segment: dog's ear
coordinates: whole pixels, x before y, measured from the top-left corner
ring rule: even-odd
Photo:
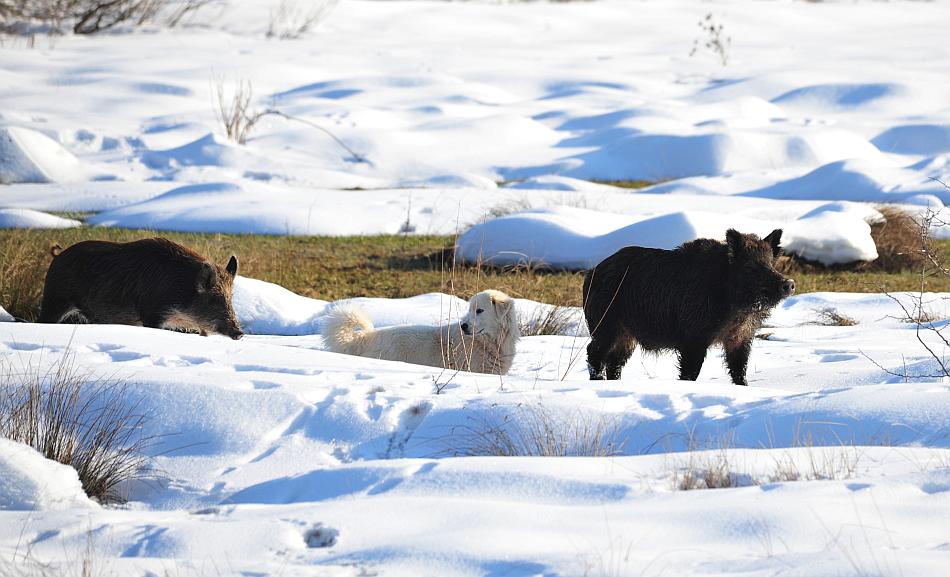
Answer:
[[[491,296],[490,299],[497,316],[502,317],[507,316],[511,311],[513,307],[513,299],[506,297],[499,298],[495,296]]]

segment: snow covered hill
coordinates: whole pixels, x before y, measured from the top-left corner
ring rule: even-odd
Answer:
[[[948,75],[950,2],[628,1],[506,3],[344,0],[300,40],[268,38],[272,11],[294,0],[213,2],[173,30],[150,26],[87,37],[1,38],[0,74],[0,227],[75,226],[75,221],[39,212],[93,212],[87,224],[161,230],[318,235],[458,233],[464,259],[584,267],[626,243],[668,247],[697,236],[721,236],[728,225],[761,235],[783,226],[788,250],[828,263],[874,258],[868,228],[879,202],[940,211],[950,196],[950,79]],[[748,388],[732,386],[714,350],[696,383],[677,382],[673,356],[634,354],[622,381],[591,383],[584,372],[586,336],[575,309],[567,334],[523,338],[511,374],[501,378],[328,353],[319,334],[327,304],[254,279],[238,279],[234,307],[249,335],[240,341],[121,326],[55,326],[0,322],[0,383],[45,371],[69,358],[82,373],[129,384],[129,403],[151,415],[142,433],[154,437],[155,477],[125,484],[127,506],[103,507],[82,496],[72,473],[22,445],[0,441],[0,574],[62,574],[93,566],[101,576],[232,575],[582,577],[739,575],[937,577],[950,565],[950,386],[899,305],[886,295],[824,293],[795,296],[776,309],[752,349]],[[453,295],[430,294],[402,300],[357,299],[378,324],[440,323],[465,305]],[[228,100],[242,84],[253,88],[252,110],[279,110],[260,119],[243,145],[229,141],[214,106],[218,86]],[[725,55],[707,49],[706,14],[731,39]],[[657,184],[636,192],[590,181],[644,178]],[[924,295],[933,318],[948,319],[947,294]],[[855,319],[851,327],[816,324],[828,308]],[[537,457],[537,441],[568,454],[594,452],[601,456]],[[946,343],[926,328],[918,334],[943,359]],[[539,304],[518,300],[519,314],[529,318]]]

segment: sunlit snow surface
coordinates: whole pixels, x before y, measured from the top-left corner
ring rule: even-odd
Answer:
[[[630,242],[668,248],[698,235],[721,238],[727,226],[763,235],[781,226],[788,251],[828,263],[873,256],[866,224],[881,201],[937,211],[950,199],[950,117],[946,2],[697,2],[455,3],[347,0],[298,41],[266,38],[273,1],[212,4],[177,29],[148,28],[100,35],[10,40],[0,50],[0,183],[0,209],[95,212],[89,224],[165,230],[291,234],[459,233],[463,257],[582,267]],[[714,348],[695,383],[677,382],[674,356],[634,354],[620,382],[586,381],[584,327],[574,310],[568,334],[524,338],[510,375],[499,378],[326,353],[319,332],[327,304],[244,277],[235,286],[235,307],[248,335],[240,341],[131,327],[0,324],[0,349],[5,375],[54,367],[67,355],[91,375],[128,382],[148,421],[157,478],[127,485],[128,507],[103,508],[82,497],[70,472],[13,443],[0,443],[0,573],[74,571],[93,544],[92,563],[106,575],[705,576],[942,575],[950,564],[950,388],[899,305],[885,295],[811,294],[794,297],[777,308],[753,346],[748,389],[732,386]],[[592,458],[478,457],[480,432],[543,414],[559,426],[603,426],[619,454]],[[252,82],[255,109],[273,108],[328,129],[369,162],[361,162],[318,129],[274,115],[262,118],[243,147],[227,141],[212,104],[216,81],[230,92],[241,78]],[[465,308],[454,296],[431,294],[402,300],[360,299],[376,325],[446,322]],[[727,458],[738,488],[673,492],[687,470]],[[702,46],[707,37],[696,23],[711,12],[732,40],[727,67]],[[638,193],[593,183],[589,180],[641,179],[659,183]],[[855,326],[812,325],[825,306],[856,319]],[[12,226],[51,226],[45,214],[4,212]],[[949,317],[944,294],[924,298],[935,319]],[[947,351],[931,330],[919,333],[939,357]],[[535,303],[518,300],[519,315],[533,317]],[[798,470],[798,482],[777,477]]]

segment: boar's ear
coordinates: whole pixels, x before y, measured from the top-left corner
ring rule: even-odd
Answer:
[[[232,255],[226,267],[226,271],[232,279],[236,276],[238,269],[238,261],[236,256]]]
[[[763,239],[771,245],[772,250],[774,258],[778,258],[782,254],[782,250],[780,245],[782,233],[782,229],[775,229],[767,236]]]
[[[734,229],[728,229],[726,233],[726,239],[728,251],[728,256],[730,261],[734,260],[742,252],[743,244],[743,239],[741,233]]]
[[[216,279],[216,272],[214,266],[206,262],[201,265],[198,276],[197,285],[197,289],[199,293],[205,292],[209,292],[213,289]]]

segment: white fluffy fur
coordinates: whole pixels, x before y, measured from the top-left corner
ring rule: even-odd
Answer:
[[[511,366],[520,334],[513,299],[500,291],[488,290],[476,294],[469,302],[469,311],[466,317],[454,323],[438,327],[419,325],[396,326],[376,329],[365,314],[356,308],[341,306],[328,313],[323,332],[328,349],[333,352],[475,372],[497,374],[506,374]]]

